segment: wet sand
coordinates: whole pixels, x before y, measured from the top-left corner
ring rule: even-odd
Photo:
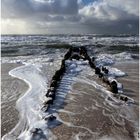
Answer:
[[[21,64],[20,64],[4,63],[6,64],[1,64],[1,115],[1,124],[2,122],[1,129],[1,136],[5,135],[7,133],[12,129],[14,128],[18,121],[18,112],[15,107],[17,99],[23,94],[27,91],[28,87],[28,85],[24,82],[23,81],[16,78],[11,77],[8,73],[9,73],[9,71],[19,66],[21,66]]]
[[[100,140],[104,139],[119,140],[135,140],[134,132],[137,131],[133,125],[131,121],[123,118],[119,115],[121,109],[111,107],[105,100],[105,96],[101,96],[100,91],[96,89],[92,86],[84,83],[79,82],[73,84],[73,90],[68,95],[65,101],[64,106],[60,111],[59,109],[59,115],[61,119],[65,122],[51,130],[57,138],[59,140],[63,139],[64,140],[94,140],[98,139]],[[15,126],[18,121],[18,113],[15,107],[16,100],[18,99],[21,94],[25,93],[28,88],[27,84],[20,80],[12,77],[8,75],[9,70],[21,65],[17,64],[2,64],[2,70],[1,74],[2,82],[2,136],[9,131]],[[139,117],[138,114],[138,100],[139,92],[138,87],[139,89],[138,63],[126,63],[122,64],[115,64],[115,66],[129,75],[118,79],[118,81],[122,83],[124,87],[124,93],[135,100],[137,104],[131,107],[134,109],[133,115],[135,120],[138,124]],[[100,84],[101,82],[96,76],[92,76],[89,78],[96,81]],[[107,86],[104,83],[103,86]],[[132,112],[127,112],[130,113]]]
[[[125,90],[124,88],[124,93],[130,97],[132,97],[135,101],[139,102],[139,63],[137,62],[129,62],[125,63],[119,63],[114,65],[114,67],[115,67],[123,71],[128,75],[118,79],[119,81],[119,82],[123,83]]]
[[[108,139],[115,140],[135,140],[137,136],[138,130],[134,125],[133,122],[134,120],[137,126],[139,123],[139,113],[138,109],[139,91],[139,80],[138,63],[124,63],[122,64],[115,64],[114,68],[115,67],[127,73],[128,76],[123,77],[118,79],[117,80],[123,84],[124,88],[124,94],[125,94],[132,98],[136,101],[136,104],[132,105],[129,109],[129,105],[128,107],[123,107],[114,108],[109,105],[108,104],[105,100],[105,98],[101,96],[99,91],[92,86],[91,86],[87,84],[79,83],[81,82],[73,84],[73,89],[70,94],[69,93],[65,102],[66,105],[64,107],[62,111],[60,109],[59,113],[60,117],[64,122],[63,124],[53,129],[52,130],[58,139],[59,140],[63,139],[64,140],[73,140],[71,139],[79,140],[77,139],[84,140]],[[123,110],[126,114],[126,115],[130,116],[128,120],[120,116]],[[101,83],[101,81],[95,76],[94,76],[90,78],[97,81],[97,83]],[[124,111],[126,110],[130,111],[131,112]],[[103,86],[105,86],[104,83]]]

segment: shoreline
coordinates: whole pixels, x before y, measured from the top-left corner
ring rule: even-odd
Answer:
[[[18,67],[14,69],[9,72],[13,77],[16,77],[23,80],[24,82],[28,84],[29,88],[28,89],[23,95],[21,98],[20,97],[16,103],[16,107],[19,112],[19,120],[16,126],[10,132],[5,135],[4,134],[3,140],[8,140],[6,139],[14,140],[18,137],[23,137],[22,134],[26,132],[26,128],[30,129],[39,123],[40,119],[39,119],[41,114],[40,109],[40,108],[42,105],[44,96],[46,89],[46,78],[44,78],[39,68],[33,65],[29,65],[31,64],[19,67]],[[23,139],[25,138],[20,138]],[[29,129],[28,131],[30,131]]]
[[[1,120],[2,126],[1,137],[2,137],[7,133],[11,131],[17,125],[19,118],[19,113],[17,109],[16,108],[16,102],[22,94],[23,95],[29,88],[29,87],[23,80],[13,77],[10,75],[9,74],[10,71],[18,67],[22,66],[22,64],[10,63],[2,63],[1,66],[1,87],[2,91],[1,94],[2,100],[1,104],[2,122]]]
[[[97,129],[103,132],[99,135],[102,137],[103,135],[103,137],[107,134],[109,135],[111,131],[115,134],[116,134],[116,130],[112,124],[114,121],[106,116],[101,115],[104,111],[104,109],[100,106],[104,106],[105,101],[104,100],[106,99],[98,97],[98,91],[94,88],[88,85],[84,85],[80,83],[77,83],[73,85],[73,93],[68,94],[64,102],[66,103],[62,112],[61,113],[61,109],[59,113],[61,119],[68,123],[55,127],[52,131],[58,138],[58,139],[62,139],[67,140],[72,138],[87,138],[85,139],[96,137],[98,138],[96,131]],[[122,65],[123,67],[117,64],[116,64],[111,67],[115,67],[118,68],[123,71],[127,68],[124,67],[130,67],[126,65],[127,66]],[[123,134],[127,135],[127,133],[131,132],[131,125],[127,122],[126,124],[129,130],[125,130]],[[125,139],[132,140],[129,136],[122,136],[123,132],[121,129],[118,133],[121,137]],[[124,84],[124,81],[129,77],[123,77],[119,78],[119,82],[121,79],[121,83]],[[104,123],[102,127],[101,129],[98,125],[102,125],[101,122],[103,121]],[[86,136],[82,135],[81,133],[85,133],[88,135]],[[74,126],[67,126],[67,124],[75,125]],[[120,126],[118,123],[117,126],[114,126],[119,128]],[[15,79],[20,81],[24,81],[25,80],[20,80],[16,78]],[[63,111],[70,111],[69,113],[67,112],[64,113]],[[91,117],[93,117],[94,115],[94,119],[92,121]],[[96,93],[94,96],[92,94],[93,92]],[[137,96],[136,94],[135,99],[137,99],[138,95]],[[10,64],[13,65],[20,65],[18,64]],[[129,74],[127,75],[131,77],[129,78],[134,78],[129,75]],[[80,114],[81,115],[77,114],[81,110]],[[113,138],[112,135],[108,138]],[[9,79],[12,76],[8,76]],[[125,129],[125,126],[123,126],[123,129]],[[136,88],[134,92],[138,89],[135,87]],[[105,109],[105,115],[107,112],[106,111]],[[116,138],[120,138],[116,136],[115,136]],[[126,85],[128,83],[126,82],[125,82]],[[23,88],[23,85],[20,87]],[[94,134],[96,135],[94,137],[93,133]],[[10,65],[9,63],[6,65]],[[78,100],[77,98],[76,96],[78,96]],[[137,112],[137,108],[135,111]],[[73,115],[70,113],[74,113]],[[73,122],[74,120],[74,124],[72,124]],[[89,123],[89,121],[91,122],[93,123]],[[132,63],[129,64],[132,65]],[[124,72],[128,72],[126,71],[124,71]],[[14,79],[13,76],[12,79]],[[81,112],[84,111],[84,113]],[[28,88],[29,90],[29,85]],[[90,98],[92,97],[93,99]]]

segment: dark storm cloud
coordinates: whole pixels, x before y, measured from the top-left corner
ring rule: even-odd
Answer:
[[[2,17],[12,18],[13,17],[17,18],[21,18],[33,16],[36,17],[34,16],[38,15],[43,17],[45,14],[47,15],[51,14],[56,15],[73,15],[77,14],[78,10],[78,7],[77,0],[51,0],[47,1],[47,0],[43,2],[34,0],[3,0],[2,3]]]
[[[29,0],[4,0],[1,2],[2,12],[2,18],[19,18],[26,17],[32,14],[33,13],[33,9],[32,2]]]
[[[91,33],[106,34],[121,34],[125,33],[130,34],[128,33],[134,34],[138,34],[139,23],[137,19],[132,19],[134,20],[125,20],[113,21],[109,23],[110,22],[100,22],[92,23],[94,22],[90,23],[89,22],[87,23],[82,23],[84,27],[84,28],[88,29],[84,32]]]
[[[139,16],[138,13],[139,13],[138,9],[139,1],[137,0],[126,0],[122,2],[122,0],[90,0],[90,2],[85,4],[86,3],[82,0],[3,0],[2,3],[2,18],[5,19],[18,19],[26,21],[28,24],[32,24],[33,26],[31,27],[35,27],[41,30],[46,29],[55,31],[56,33],[62,31],[66,33],[72,32],[77,33],[137,33],[138,31]]]

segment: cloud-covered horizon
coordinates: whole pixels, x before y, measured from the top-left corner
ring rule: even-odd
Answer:
[[[127,0],[123,1],[121,0],[3,0],[1,3],[1,7],[2,11],[1,15],[2,19],[1,25],[2,29],[2,33],[7,34],[11,33],[12,34],[37,34],[43,34],[52,33],[56,34],[65,33],[71,33],[75,34],[82,33],[112,34],[129,33],[131,34],[138,33],[139,23],[139,0]]]

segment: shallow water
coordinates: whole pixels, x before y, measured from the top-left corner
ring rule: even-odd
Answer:
[[[19,120],[18,116],[18,112],[15,107],[15,106],[17,99],[18,98],[28,90],[28,86],[24,81],[14,78],[9,75],[8,74],[9,70],[14,69],[16,67],[22,66],[18,64],[2,64],[1,67],[1,85],[1,107],[2,119],[1,117],[2,127],[1,133],[2,137],[5,133],[9,132],[12,128],[14,128],[17,123],[18,119]]]
[[[73,89],[69,95],[66,101],[68,103],[60,113],[59,113],[62,120],[67,122],[60,126],[61,127],[56,127],[53,131],[58,137],[58,139],[78,139],[82,140],[87,139],[87,140],[96,139],[112,139],[116,140],[121,139],[127,140],[127,139],[131,140],[138,139],[138,134],[137,136],[138,128],[138,112],[136,108],[138,109],[138,105],[132,103],[126,104],[119,101],[114,98],[111,101],[111,99],[107,97],[109,96],[107,91],[106,93],[105,85],[102,85],[102,89],[100,84],[99,86],[100,80],[96,78],[98,77],[93,76],[92,80],[86,79],[82,80],[83,76],[83,74],[81,78],[80,74],[78,78],[77,76],[78,83],[76,82],[73,87]],[[137,98],[138,100],[138,91],[137,91],[133,93]],[[137,88],[138,86],[138,78],[137,80]],[[94,88],[97,87],[100,86],[100,88]],[[128,87],[124,87],[125,90]],[[62,132],[64,131],[62,130],[68,130],[66,131]],[[134,67],[130,67],[131,69]],[[126,63],[125,66],[126,68]]]
[[[2,46],[3,52],[2,63],[6,63],[8,62],[13,63],[26,64],[13,70],[8,73],[14,77],[24,80],[30,87],[28,91],[16,102],[16,108],[18,109],[20,116],[19,122],[16,126],[10,133],[2,138],[6,140],[14,140],[18,137],[20,140],[45,139],[58,139],[60,138],[64,140],[73,139],[111,139],[135,139],[134,133],[138,131],[138,121],[137,117],[138,115],[134,110],[139,106],[135,104],[135,100],[131,96],[129,102],[125,103],[115,98],[105,85],[94,75],[94,70],[91,69],[86,61],[67,61],[68,69],[61,82],[57,92],[57,97],[55,102],[46,113],[41,110],[43,103],[46,99],[45,96],[48,86],[50,80],[55,71],[59,69],[63,57],[66,50],[66,48],[46,48],[45,39],[50,44],[58,43],[58,39],[62,43],[68,43],[76,45],[89,45],[88,50],[90,56],[94,55],[96,58],[96,65],[101,66],[105,65],[110,69],[110,78],[120,77],[124,76],[128,80],[126,71],[123,71],[112,66],[117,62],[133,62],[138,60],[132,56],[138,56],[137,52],[129,49],[132,47],[136,47],[138,41],[136,37],[101,37],[77,36],[38,36],[4,36]],[[51,123],[42,119],[53,113],[57,118],[55,121]],[[31,130],[36,127],[42,130],[38,136],[32,136]],[[109,53],[111,45],[114,42],[117,47]],[[120,45],[127,46],[124,52]],[[96,42],[105,46],[93,45]],[[63,127],[66,129],[64,133],[60,132]],[[41,47],[37,48],[36,42]],[[89,119],[93,123],[89,124]],[[131,137],[127,134],[131,132]],[[125,129],[127,126],[130,130]],[[108,135],[111,131],[112,135]],[[121,128],[117,133],[120,126]],[[86,38],[83,41],[82,38]],[[13,49],[17,49],[14,52]],[[96,116],[93,114],[99,114]]]

